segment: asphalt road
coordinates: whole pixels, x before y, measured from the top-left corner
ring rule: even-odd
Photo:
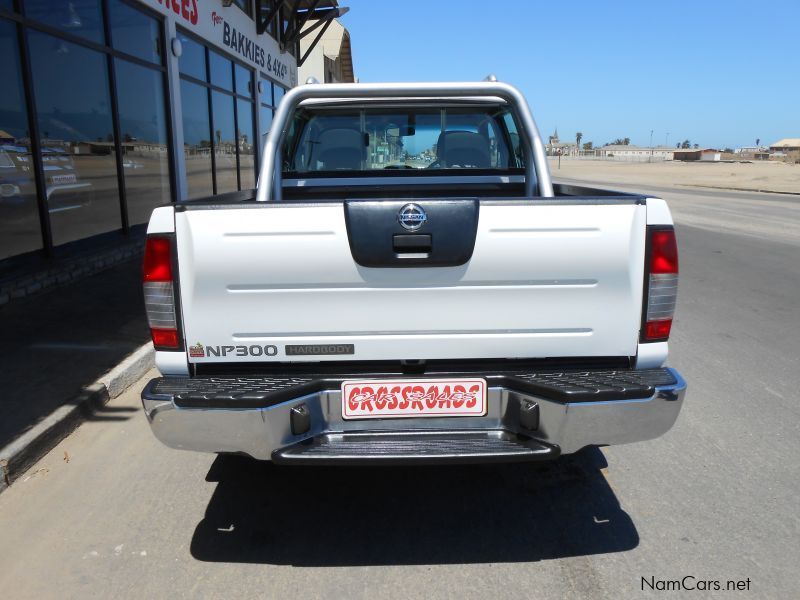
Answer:
[[[0,497],[0,588],[3,598],[257,598],[488,598],[588,598],[705,597],[705,592],[642,591],[642,577],[654,582],[681,579],[698,587],[703,580],[740,580],[750,591],[718,592],[716,597],[800,598],[800,518],[800,411],[797,400],[800,374],[800,197],[669,189],[655,191],[669,200],[676,216],[681,254],[680,297],[669,360],[689,381],[689,392],[677,425],[666,436],[651,442],[584,452],[572,459],[545,465],[440,468],[284,469],[243,460],[172,451],[160,446],[149,432],[134,388],[64,441]]]

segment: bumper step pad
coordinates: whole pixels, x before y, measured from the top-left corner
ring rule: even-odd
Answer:
[[[285,375],[226,377],[205,376],[197,377],[165,377],[152,380],[143,391],[143,396],[153,400],[173,401],[180,408],[263,408],[325,390],[338,390],[343,379],[402,378],[402,375],[379,375],[355,374],[340,377],[328,376],[319,377]],[[657,388],[676,384],[675,376],[666,368],[640,370],[585,370],[496,373],[448,373],[447,377],[485,377],[489,387],[497,386],[560,402],[583,402],[650,398]],[[442,374],[430,373],[430,378]]]
[[[370,463],[393,464],[422,464],[507,462],[545,460],[556,458],[560,453],[558,447],[544,444],[534,440],[522,438],[510,433],[499,431],[402,432],[326,434],[276,451],[272,454],[272,461],[278,464],[305,465],[353,465]]]

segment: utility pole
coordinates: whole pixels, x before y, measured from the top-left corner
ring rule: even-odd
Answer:
[[[653,136],[654,130],[651,129],[650,134],[650,148],[651,152],[649,161],[647,162],[652,162],[653,156]]]

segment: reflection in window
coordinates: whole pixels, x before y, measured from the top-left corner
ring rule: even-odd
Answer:
[[[273,109],[267,106],[261,105],[259,109],[259,116],[261,132],[261,138],[260,142],[262,147],[271,127],[273,116]]]
[[[254,135],[253,118],[253,103],[238,98],[237,102],[238,134],[237,138],[239,147],[241,189],[250,189],[255,188],[255,149],[254,145],[256,142]]]
[[[88,49],[35,31],[29,31],[32,69],[46,185],[46,194],[55,245],[120,228],[121,223],[113,130],[111,117],[106,56]]]
[[[261,79],[261,84],[263,91],[261,94],[260,99],[261,102],[268,105],[274,106],[273,97],[273,89],[274,85],[270,80],[262,76]]]
[[[156,20],[129,6],[118,0],[109,0],[109,18],[111,26],[111,35],[114,48],[147,61],[161,64],[161,44],[160,25]]]
[[[252,16],[252,0],[233,0],[233,4],[237,6],[249,16]]]
[[[137,65],[120,59],[115,59],[124,177],[130,225],[146,222],[154,208],[170,201],[168,146],[163,84],[163,76],[161,72]]]
[[[179,61],[179,71],[184,74],[206,82],[206,67],[205,48],[184,34],[178,32],[178,37],[181,43],[182,52]]]
[[[233,97],[213,90],[212,95],[212,107],[214,122],[215,162],[215,170],[217,190],[218,194],[238,190],[236,155],[236,138],[235,138]]]
[[[206,88],[181,79],[181,98],[186,170],[189,198],[203,197],[212,195],[211,143],[207,93]]]
[[[284,96],[285,92],[285,88],[284,88],[277,84],[273,84],[273,94],[274,98],[273,105],[277,107],[281,98]]]
[[[0,81],[4,82],[0,96],[0,259],[41,248],[42,244],[38,215],[35,184],[30,149],[27,114],[21,77],[16,29],[13,23],[0,20],[0,73]]]
[[[236,93],[248,97],[252,97],[253,93],[252,86],[252,72],[248,69],[245,68],[237,64],[235,66],[236,88]]]
[[[232,91],[233,89],[232,69],[233,65],[231,61],[210,50],[209,53],[211,83],[224,89]]]
[[[25,0],[24,4],[26,16],[56,28],[85,38],[97,43],[103,44],[105,40],[100,0]]]

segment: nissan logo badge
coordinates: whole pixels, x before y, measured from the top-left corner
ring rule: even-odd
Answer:
[[[410,203],[403,206],[398,213],[398,220],[402,227],[409,231],[414,231],[419,229],[427,220],[427,216],[424,210],[418,204]]]

